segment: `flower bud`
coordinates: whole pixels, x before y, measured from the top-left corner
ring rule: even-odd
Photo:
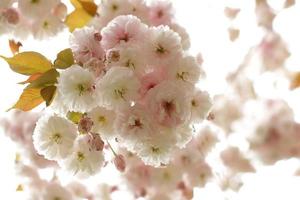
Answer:
[[[3,13],[3,15],[9,24],[14,24],[14,25],[18,23],[20,20],[19,14],[16,9],[12,8],[10,8],[6,9]]]
[[[125,161],[124,156],[120,154],[121,155],[117,155],[114,160],[114,162],[113,160],[115,166],[117,169],[118,170],[121,172],[124,172],[126,167],[126,165]]]
[[[92,128],[94,123],[93,122],[91,118],[85,116],[81,118],[78,124],[78,131],[81,133],[86,134],[84,133],[88,133],[90,132]]]
[[[88,143],[89,143],[92,150],[101,151],[102,151],[104,147],[104,143],[99,134],[93,133],[89,133],[89,138]]]

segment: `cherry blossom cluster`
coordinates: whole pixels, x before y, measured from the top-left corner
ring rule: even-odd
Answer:
[[[99,30],[89,27],[75,30],[70,40],[72,52],[76,63],[64,70],[60,71],[57,86],[57,94],[51,106],[55,112],[41,117],[37,123],[33,138],[36,150],[47,159],[57,161],[68,170],[79,175],[93,175],[100,170],[104,162],[103,148],[106,144],[112,148],[116,144],[139,156],[145,164],[157,167],[168,164],[174,151],[184,147],[191,140],[193,132],[193,125],[200,123],[205,119],[211,106],[210,98],[207,92],[202,91],[195,86],[203,72],[195,57],[191,56],[183,47],[181,36],[167,25],[149,26],[133,15],[121,15],[113,19],[106,26]],[[122,156],[116,155],[116,167],[123,163]],[[76,123],[67,116],[73,115],[79,115],[79,119]]]
[[[36,123],[41,114],[35,113],[28,113],[20,111],[16,111],[9,114],[11,115],[6,117],[1,118],[0,124],[3,129],[5,134],[17,145],[18,149],[18,159],[22,159],[24,163],[28,163],[34,167],[42,168],[47,167],[55,167],[56,163],[45,159],[44,157],[39,155],[36,151],[33,145],[32,134],[34,130]]]
[[[97,183],[92,187],[88,187],[80,182],[75,180],[71,181],[67,183],[63,183],[56,174],[49,180],[42,177],[39,170],[33,166],[22,163],[16,163],[15,169],[16,171],[17,179],[19,183],[16,188],[17,193],[19,194],[21,198],[26,200],[39,199],[51,200],[55,199],[70,200],[79,200],[83,199],[94,200],[110,200],[113,192],[117,189],[116,188],[105,183]]]
[[[59,0],[1,0],[0,5],[0,34],[8,33],[23,38],[27,37],[28,35],[32,35],[36,38],[41,39],[48,37],[54,36],[64,28],[64,24],[63,21],[67,13],[67,7]]]
[[[175,11],[173,7],[172,2],[168,0],[153,0],[147,2],[143,0],[103,0],[98,6],[97,14],[94,19],[89,23],[97,29],[101,29],[104,27],[112,20],[116,17],[122,15],[133,15],[139,18],[141,21],[149,26],[153,26],[166,25],[180,35],[181,39],[182,48],[187,50],[190,46],[189,36],[185,29],[176,22],[175,15]]]
[[[247,105],[245,111],[245,116],[242,121],[241,124],[246,131],[248,141],[249,141],[251,150],[255,152],[258,157],[266,164],[271,164],[279,160],[285,159],[293,157],[299,157],[299,137],[300,125],[294,120],[294,116],[293,111],[288,105],[285,101],[278,99],[265,100],[250,102]]]
[[[206,156],[210,153],[218,141],[218,137],[216,133],[208,127],[205,127],[200,130],[187,145],[185,149],[176,151],[170,164],[162,168],[156,168],[144,164],[140,159],[130,152],[121,149],[122,154],[125,155],[126,164],[126,169],[122,176],[126,183],[127,188],[137,197],[143,197],[147,199],[191,199],[193,196],[193,188],[198,187],[204,187],[208,181],[212,181],[214,177],[212,167],[205,160]]]

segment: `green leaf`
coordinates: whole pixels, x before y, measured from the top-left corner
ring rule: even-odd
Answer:
[[[63,50],[57,54],[57,57],[55,61],[54,62],[54,67],[58,69],[65,69],[73,65],[74,63],[74,59],[73,54],[70,48]]]
[[[19,98],[18,102],[10,109],[19,109],[24,111],[28,111],[31,110],[41,104],[44,100],[41,95],[40,93],[40,89],[36,88],[30,88],[32,89],[27,89],[23,90],[23,92]]]
[[[76,112],[68,112],[67,114],[67,118],[71,121],[76,124],[78,124],[83,115],[82,113]]]
[[[82,8],[76,8],[75,10],[66,17],[65,23],[68,27],[70,32],[72,32],[77,28],[81,28],[88,24],[92,18],[92,16],[86,11]]]
[[[57,83],[57,78],[59,75],[59,73],[53,68],[43,74],[38,78],[30,83],[26,88],[26,89],[33,88],[43,88],[45,87],[55,85],[53,84]]]
[[[46,106],[49,106],[52,102],[56,93],[56,88],[57,90],[56,86],[50,86],[43,88],[40,93],[41,93],[42,98],[45,100],[46,104]]]
[[[43,73],[47,71],[52,68],[52,64],[47,58],[40,54],[36,52],[21,52],[23,53],[19,53],[12,57],[8,58],[9,57],[0,56],[2,58],[7,62],[12,70],[18,73],[25,75],[32,75],[38,73]]]

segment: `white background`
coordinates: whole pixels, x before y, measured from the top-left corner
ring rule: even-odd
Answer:
[[[204,60],[204,66],[209,78],[205,86],[213,94],[218,94],[223,93],[226,89],[223,79],[226,73],[236,68],[241,62],[250,47],[259,43],[264,32],[256,26],[254,7],[254,0],[174,0],[174,4],[176,9],[176,15],[179,22],[186,28],[190,35],[192,44],[191,48],[192,54],[202,53]],[[292,176],[299,165],[299,161],[295,159],[290,159],[292,160],[280,162],[273,166],[259,168],[257,174],[249,174],[244,177],[244,185],[238,194],[234,195],[230,193],[223,193],[213,185],[210,184],[204,189],[194,191],[196,195],[195,199],[210,200],[228,199],[251,200],[255,199],[262,200],[268,199],[277,200],[287,199],[292,200],[300,199],[300,179]],[[281,33],[283,37],[287,42],[292,53],[287,63],[288,67],[293,68],[299,68],[300,58],[300,31],[299,27],[300,15],[300,4],[286,11],[281,11],[278,18],[275,22],[275,30]],[[14,174],[14,158],[17,150],[12,142],[10,142],[1,132],[0,137],[0,187],[1,195],[0,199],[18,199],[15,195],[15,191],[18,181]],[[17,75],[10,70],[6,63],[0,60],[0,110],[1,116],[6,115],[5,110],[14,104],[22,90],[22,86],[15,84],[24,80],[24,77]],[[23,46],[22,51],[30,50],[40,52],[50,59],[54,59],[58,51],[68,47],[68,41],[69,33],[66,31],[55,38],[52,38],[46,41],[36,41],[31,38],[22,42]],[[239,17],[236,21],[232,22],[225,18],[223,12],[225,5],[232,6],[243,9]],[[233,44],[228,38],[227,27],[232,26],[240,28],[241,31],[239,40]],[[10,36],[0,36],[0,55],[11,56],[8,46],[8,39],[13,38]],[[271,5],[276,9],[280,8],[283,1],[279,0],[271,0]]]

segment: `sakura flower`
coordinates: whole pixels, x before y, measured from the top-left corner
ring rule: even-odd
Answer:
[[[255,171],[255,170],[250,161],[242,154],[238,148],[234,147],[230,147],[221,152],[221,158],[224,164],[229,167],[229,168],[235,172],[251,172]]]
[[[193,85],[198,82],[200,75],[202,72],[201,68],[200,67],[197,63],[195,58],[191,56],[187,56],[180,59],[178,63],[170,66],[168,69],[169,78],[176,81],[180,84],[186,84]]]
[[[136,162],[132,163],[133,162],[129,162],[130,166],[128,167],[124,173],[124,178],[126,182],[127,187],[134,192],[135,196],[140,197],[144,197],[147,193],[146,188],[149,187],[151,179],[152,171],[150,167],[151,166],[147,166],[140,161],[141,160],[136,160]]]
[[[286,44],[280,36],[280,35],[273,33],[268,33],[263,39],[260,45],[259,46],[259,51],[263,66],[266,70],[275,70],[283,66],[286,60],[290,55],[290,53],[286,45]]]
[[[167,65],[171,63],[176,57],[180,56],[182,51],[181,40],[180,36],[175,32],[168,27],[166,26],[161,26],[157,27],[151,27],[150,29],[149,38],[146,43],[145,50],[146,51],[148,56],[149,56],[149,63],[150,63],[155,66]]]
[[[176,141],[174,137],[170,131],[166,130],[159,133],[155,136],[143,142],[136,146],[135,146],[134,150],[146,165],[150,165],[154,167],[159,167],[163,165],[167,165],[170,162],[172,153],[174,149],[174,144]]]
[[[65,105],[69,103],[67,102],[63,102],[63,100],[64,96],[58,91],[57,91],[54,97],[50,107],[48,108],[51,110],[55,113],[59,113],[60,114],[65,115],[67,114],[69,110],[67,105]]]
[[[99,37],[97,37],[101,34],[94,29],[95,28],[86,27],[84,28],[75,30],[70,38],[70,42],[72,51],[73,51],[75,60],[79,63],[83,64],[90,61],[90,59],[94,58],[98,60],[103,61],[104,57],[104,52],[101,46]]]
[[[143,24],[137,17],[130,15],[126,16],[119,16],[117,17],[109,23],[106,27],[102,29],[101,33],[102,37],[101,43],[104,49],[107,50],[122,44],[127,44],[125,45],[132,44],[141,43],[144,41],[145,37],[145,33],[147,29],[146,25]]]
[[[130,6],[131,6],[130,8],[131,14],[138,17],[143,23],[147,23],[148,25],[148,15],[149,9],[147,5],[146,4],[145,0],[129,0]]]
[[[50,13],[52,8],[56,5],[57,5],[59,1],[57,0],[50,0],[52,1],[44,0],[19,0],[18,3],[18,7],[22,13],[23,14],[27,17],[32,18],[32,19],[39,18],[44,15]]]
[[[88,141],[89,139],[89,135],[82,135],[77,138],[75,142],[74,147],[72,151],[72,154],[70,155],[61,163],[68,171],[81,177],[83,177],[96,174],[101,168],[103,164],[104,157],[103,156],[103,152],[101,151],[97,151],[96,149],[92,149]]]
[[[42,199],[47,200],[69,200],[73,199],[72,194],[66,189],[59,184],[54,182],[49,184],[48,184],[44,190],[42,192]]]
[[[199,163],[198,163],[189,171],[188,172],[185,178],[189,186],[198,186],[202,187],[205,186],[208,181],[212,176],[212,170],[210,166],[204,161]]]
[[[175,190],[182,177],[182,175],[181,170],[177,168],[178,167],[171,164],[166,167],[162,168],[154,169],[151,177],[152,177],[152,181],[154,186],[159,185],[161,185],[160,186],[159,190],[166,193],[171,190]]]
[[[130,150],[134,150],[135,146],[139,143],[143,142],[148,139],[151,138],[156,130],[155,129],[154,123],[146,108],[138,105],[134,105],[136,106],[131,107],[125,111],[123,110],[122,112],[117,115],[117,118],[115,124],[115,129],[119,132],[118,136],[121,140],[122,144],[128,149]]]
[[[64,118],[54,115],[48,115],[41,117],[37,123],[36,127],[33,134],[33,142],[35,147],[39,154],[43,155],[46,159],[59,159],[64,158],[70,154],[76,135],[76,126],[71,122]]]
[[[103,76],[105,72],[105,68],[104,61],[100,59],[92,57],[92,58],[87,61],[88,62],[83,63],[83,68],[87,69],[91,72],[97,77],[99,77]]]
[[[92,132],[100,134],[103,139],[111,139],[115,136],[113,127],[115,119],[115,115],[114,111],[105,109],[106,108],[100,107],[96,107],[88,113],[87,112],[87,116],[91,118],[93,122]]]
[[[140,77],[141,85],[139,92],[141,96],[141,98],[144,98],[148,91],[150,90],[160,83],[166,79],[166,73],[164,69],[162,68],[156,68],[152,71]]]
[[[211,109],[212,103],[208,93],[207,92],[203,92],[199,90],[198,90],[196,91],[195,91],[191,100],[191,117],[193,121],[198,122],[204,120],[207,115],[209,110]]]
[[[167,25],[171,23],[171,18],[172,20],[174,12],[173,10],[172,3],[169,1],[162,0],[158,0],[156,1],[152,1],[149,7],[149,17],[151,24],[155,26],[162,25]]]
[[[55,36],[55,35],[61,31],[64,27],[61,21],[58,17],[52,15],[48,15],[44,17],[37,20],[33,23],[33,28],[32,26],[34,36],[39,39],[42,39]]]
[[[182,88],[178,87],[174,82],[165,81],[150,90],[147,95],[146,100],[148,107],[156,120],[163,126],[172,127],[176,126],[185,122],[190,119],[190,105],[187,97]]]
[[[181,43],[183,50],[187,50],[189,49],[191,44],[190,43],[190,38],[187,32],[183,27],[176,23],[173,23],[168,26],[174,31],[178,33],[181,38]]]
[[[176,146],[180,148],[184,148],[191,140],[193,136],[191,127],[187,124],[184,124],[176,128],[176,130],[174,131],[176,135],[177,139],[176,139],[177,141]]]
[[[144,58],[143,51],[139,48],[135,46],[133,48],[129,47],[123,48],[125,47],[111,49],[108,54],[110,55],[107,60],[108,62],[108,66],[118,66],[125,67],[129,68],[135,72],[135,74],[140,75],[144,73],[145,73],[146,69],[145,70],[146,63]]]
[[[110,21],[114,18],[119,15],[123,15],[128,14],[130,6],[129,2],[128,1],[120,0],[103,0],[99,6],[98,9],[100,16],[101,14],[100,18],[101,20],[101,17],[105,19],[105,21],[109,22]],[[105,23],[104,25],[106,25]]]
[[[12,8],[9,8],[5,10],[4,11],[2,14],[5,18],[8,23],[10,24],[14,24],[14,25],[18,24],[18,23],[20,20],[20,15],[18,11],[16,9]]]
[[[207,155],[213,148],[219,140],[216,133],[215,132],[210,126],[204,126],[195,137],[190,144],[191,146],[192,148],[193,146],[194,151],[197,151],[203,156]]]
[[[138,98],[138,91],[140,84],[138,80],[130,69],[123,67],[112,67],[106,74],[103,78],[98,81],[96,88],[98,94],[100,99],[99,106],[103,106],[107,108],[118,108],[129,105],[130,101],[134,100]]]
[[[84,69],[77,65],[74,65],[61,72],[58,81],[58,85],[57,85],[59,93],[64,95],[63,102],[67,107],[69,111],[83,112],[87,112],[96,107],[96,103],[97,97],[95,90],[95,79],[92,73]]]

